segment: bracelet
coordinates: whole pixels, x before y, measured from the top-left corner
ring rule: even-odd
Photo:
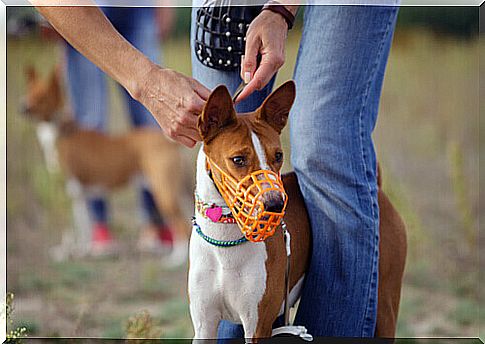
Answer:
[[[281,15],[285,20],[287,24],[288,28],[288,30],[291,30],[294,24],[295,18],[295,17],[285,6],[281,4],[277,1],[271,0],[273,1],[269,1],[263,6],[262,11],[264,10],[268,10]]]

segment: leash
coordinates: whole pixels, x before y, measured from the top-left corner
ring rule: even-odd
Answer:
[[[285,326],[290,326],[289,315],[289,301],[288,303],[289,295],[289,285],[290,268],[291,246],[291,236],[287,229],[286,223],[282,219],[282,226],[284,237],[286,252],[287,257],[287,261],[285,273],[285,295],[284,318],[284,322]]]
[[[242,80],[242,81],[236,90],[232,98],[233,102],[234,104],[237,98],[244,89],[247,84],[246,84],[244,80]]]
[[[306,341],[312,341],[313,337],[307,330],[304,326],[294,326],[290,325],[289,314],[289,306],[290,272],[291,242],[291,236],[288,230],[287,231],[287,226],[284,220],[281,221],[282,228],[284,235],[285,246],[287,258],[287,263],[285,275],[285,288],[284,321],[284,326],[272,330],[272,337],[282,335],[280,336],[290,335],[298,337]]]

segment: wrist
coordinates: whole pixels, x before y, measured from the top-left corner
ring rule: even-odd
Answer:
[[[298,7],[294,6],[285,6],[278,1],[270,0],[263,7],[262,11],[271,12],[276,14],[280,16],[284,19],[287,25],[288,30],[292,29],[295,21],[295,17]]]
[[[156,70],[160,68],[159,66],[143,55],[141,54],[133,63],[132,70],[134,74],[133,77],[128,79],[123,85],[128,92],[134,99],[139,101],[145,91],[146,85],[150,75]]]

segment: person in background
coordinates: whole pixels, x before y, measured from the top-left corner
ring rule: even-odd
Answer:
[[[101,70],[67,43],[65,52],[66,60],[65,76],[71,108],[76,120],[83,128],[104,132],[108,130],[109,95],[106,75]],[[121,35],[142,52],[152,61],[157,64],[161,63],[160,40],[167,37],[173,24],[174,14],[173,8],[169,7],[151,8],[145,7],[133,8],[111,7],[103,7],[102,11]],[[139,179],[138,184],[141,215],[144,226],[138,244],[139,250],[156,252],[171,245],[173,240],[171,230],[165,224],[162,216],[156,206],[153,196],[144,180]],[[113,252],[116,246],[109,227],[109,214],[108,203],[103,192],[88,195],[87,203],[93,225],[91,250],[94,255],[103,255]],[[132,98],[126,90],[122,89],[122,96],[129,114],[131,125],[135,127],[152,126],[158,126],[154,118],[144,106]]]

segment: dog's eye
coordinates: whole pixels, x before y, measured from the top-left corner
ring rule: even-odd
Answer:
[[[246,158],[243,156],[238,156],[231,158],[234,164],[239,167],[242,167],[246,165]]]
[[[279,163],[283,161],[283,153],[281,152],[276,152],[275,157],[275,161]]]

